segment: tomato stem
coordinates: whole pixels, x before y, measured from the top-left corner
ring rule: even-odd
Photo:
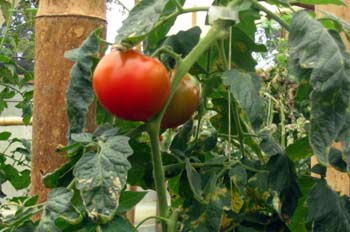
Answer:
[[[158,197],[159,213],[161,217],[169,217],[169,206],[168,206],[166,190],[164,168],[162,162],[159,139],[160,126],[162,118],[174,95],[177,87],[180,83],[182,79],[187,73],[196,61],[214,42],[227,36],[228,35],[227,30],[232,24],[224,21],[216,21],[209,31],[183,60],[178,61],[176,70],[174,76],[172,77],[171,92],[169,97],[165,105],[159,114],[156,115],[147,125],[147,131],[151,140],[153,169],[153,176]],[[174,228],[170,228],[171,223],[162,222],[162,232],[173,231]],[[170,230],[166,230],[168,226]]]
[[[154,52],[151,56],[153,57],[157,56],[162,53],[168,54],[169,55],[175,59],[177,63],[181,60],[181,55],[180,55],[173,50],[170,46],[165,46],[161,47]]]
[[[147,124],[147,131],[149,135],[151,142],[152,154],[153,172],[153,176],[157,193],[159,209],[159,213],[160,217],[164,217],[167,218],[169,213],[166,191],[165,179],[160,148],[159,138],[160,126],[160,122],[154,121],[156,122],[151,122]],[[162,230],[163,232],[167,231],[167,224],[162,220]]]
[[[289,25],[280,17],[271,11],[256,0],[251,0],[254,6],[255,7],[259,10],[263,11],[264,12],[269,16],[276,21],[283,27],[288,31],[289,31]]]

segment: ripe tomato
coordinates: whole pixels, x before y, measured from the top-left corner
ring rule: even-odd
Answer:
[[[168,98],[170,93],[170,78],[166,69],[163,64],[154,58],[148,57],[135,50],[121,51],[117,50],[111,52],[103,57],[98,64],[94,72],[92,82],[95,93],[102,106],[116,116],[127,120],[140,121],[146,121],[150,119],[162,109]]]
[[[199,84],[195,78],[188,74],[184,76],[176,90],[175,94],[166,112],[165,113],[161,123],[161,128],[174,128],[184,123],[191,118],[191,117],[196,110],[199,104],[200,96],[200,89]]]

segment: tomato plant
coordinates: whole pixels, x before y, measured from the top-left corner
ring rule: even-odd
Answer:
[[[109,111],[116,116],[124,119],[138,121],[147,121],[162,109],[170,93],[170,79],[167,70],[158,60],[146,56],[135,50],[129,50],[125,51],[117,50],[111,52],[103,57],[96,67],[93,76],[93,88],[100,103]]]
[[[93,231],[136,231],[147,219],[155,219],[161,226],[163,232],[244,231],[268,232],[349,231],[349,198],[341,195],[327,183],[327,164],[344,173],[349,173],[350,115],[348,111],[350,104],[350,59],[339,33],[344,33],[349,40],[349,25],[333,16],[328,16],[320,20],[302,10],[294,9],[288,15],[277,15],[258,1],[252,0],[243,1],[215,0],[211,6],[183,7],[184,0],[144,0],[134,7],[118,32],[115,44],[131,47],[141,43],[144,55],[133,50],[112,52],[105,56],[96,67],[97,55],[107,42],[100,38],[101,30],[96,30],[73,52],[68,52],[66,56],[75,61],[67,94],[67,104],[70,125],[75,133],[69,133],[70,143],[60,150],[69,158],[66,164],[43,178],[44,184],[53,189],[44,204],[35,204],[35,198],[27,198],[16,205],[16,214],[6,217],[0,215],[2,231],[30,230],[45,231]],[[149,190],[156,190],[159,213],[134,225],[125,218],[125,213],[136,205]],[[93,88],[102,105],[112,113],[127,120],[120,120],[114,125],[107,120],[99,120],[100,126],[93,132],[85,132],[86,113],[95,96]],[[205,33],[196,27],[167,36],[178,15],[198,11],[206,12],[210,29]],[[255,40],[262,12],[279,25],[273,35],[279,34],[281,27],[288,32],[288,37],[279,38],[271,50]],[[255,53],[266,53],[276,61],[270,69],[256,72]],[[33,223],[30,217],[40,211],[44,211],[39,223]],[[130,192],[125,189],[127,184],[142,187],[143,191]],[[291,8],[289,2],[268,1],[278,7]],[[171,82],[163,65],[174,70]],[[320,163],[311,167],[310,158],[314,154]],[[201,91],[190,77],[188,72],[197,77]],[[186,122],[198,107],[198,114]],[[107,114],[99,108],[97,116]],[[185,123],[174,130],[165,129]],[[340,3],[335,0],[327,0],[326,3]],[[344,146],[332,146],[335,141]],[[139,119],[144,122],[128,122]],[[153,69],[156,65],[164,68]],[[95,76],[90,80],[91,72]]]
[[[184,123],[191,118],[191,117],[196,110],[199,104],[200,96],[200,90],[199,83],[190,74],[186,74],[182,79],[175,92],[174,96],[169,105],[165,113],[161,123],[161,128],[174,128]]]

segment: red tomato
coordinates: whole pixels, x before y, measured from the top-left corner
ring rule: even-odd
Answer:
[[[165,113],[161,123],[161,128],[174,128],[184,123],[191,118],[191,117],[196,110],[199,104],[200,98],[200,89],[199,84],[196,79],[188,74],[184,76],[176,90],[175,94],[166,112]]]
[[[93,75],[93,88],[98,99],[103,107],[116,116],[127,120],[140,121],[146,121],[150,119],[162,109],[168,98],[170,93],[170,79],[167,71],[163,64],[154,58],[148,57],[135,50],[122,51],[116,50],[106,55],[101,59],[96,68]]]

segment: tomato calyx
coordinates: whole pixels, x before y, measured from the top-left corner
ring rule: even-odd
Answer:
[[[118,51],[125,52],[129,50],[131,50],[132,46],[131,44],[123,43],[121,44],[114,44],[112,45],[112,49],[110,50],[114,51]]]

